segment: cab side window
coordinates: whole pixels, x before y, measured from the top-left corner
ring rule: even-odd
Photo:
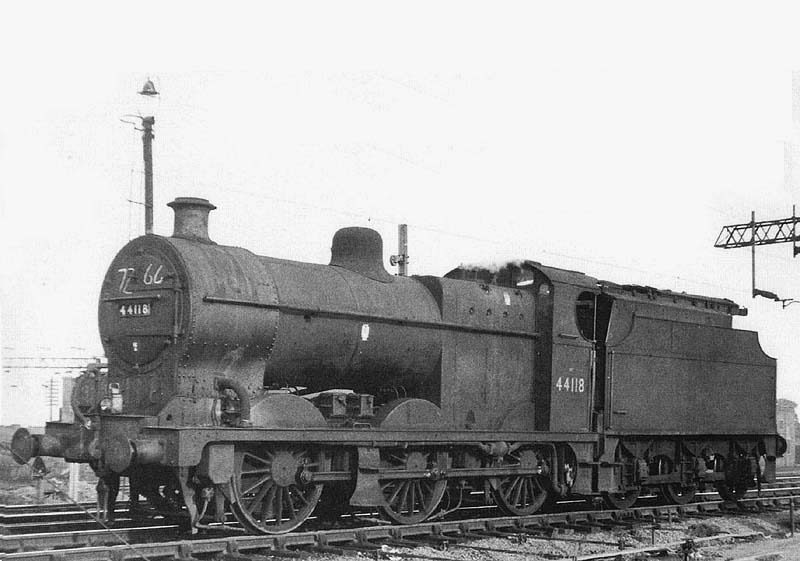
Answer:
[[[583,291],[578,297],[576,304],[576,320],[578,329],[582,337],[586,340],[601,344],[605,343],[610,318],[613,299],[605,294],[597,294],[587,291]]]

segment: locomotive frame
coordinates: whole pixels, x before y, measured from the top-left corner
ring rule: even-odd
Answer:
[[[382,243],[376,231],[356,228],[341,230],[334,238],[331,265],[321,266],[255,256],[246,250],[214,244],[207,235],[208,212],[215,207],[203,199],[183,198],[170,203],[177,217],[172,238],[149,235],[130,242],[113,261],[101,291],[100,328],[109,361],[108,372],[89,371],[78,381],[72,401],[78,423],[48,422],[44,436],[18,430],[11,445],[19,462],[43,454],[91,464],[101,479],[97,495],[107,518],[112,517],[121,475],[130,478],[132,506],[149,515],[182,516],[196,532],[210,515],[220,521],[229,507],[249,532],[280,533],[299,527],[313,512],[332,513],[344,506],[377,508],[393,522],[409,524],[455,509],[478,494],[512,515],[531,514],[559,496],[601,496],[616,509],[632,506],[642,490],[657,490],[668,502],[687,503],[699,488],[714,485],[726,499],[736,500],[752,485],[774,479],[776,459],[786,443],[775,431],[775,361],[762,352],[755,333],[732,329],[731,318],[747,312],[727,300],[611,283],[530,261],[512,262],[496,269],[461,267],[442,277],[393,278],[382,267]]]

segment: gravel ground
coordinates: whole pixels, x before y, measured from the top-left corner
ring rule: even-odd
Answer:
[[[310,561],[339,561],[372,558],[400,561],[417,557],[463,561],[569,560],[600,552],[613,551],[623,555],[616,558],[631,561],[649,559],[676,560],[685,558],[677,549],[672,549],[669,555],[652,556],[624,552],[650,546],[654,538],[657,544],[681,542],[689,538],[702,538],[726,533],[731,534],[763,533],[764,537],[746,540],[734,540],[730,538],[699,545],[698,549],[687,557],[693,560],[756,560],[761,561],[784,560],[800,560],[800,531],[795,539],[783,537],[788,530],[788,512],[760,514],[748,517],[693,519],[661,524],[659,529],[642,526],[630,530],[598,531],[586,534],[569,531],[555,535],[553,540],[533,539],[512,540],[496,538],[465,542],[462,547],[452,545],[444,551],[428,547],[408,548],[385,547],[376,554],[354,553],[346,556],[316,555],[310,557]]]

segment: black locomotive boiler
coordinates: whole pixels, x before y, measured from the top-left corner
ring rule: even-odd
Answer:
[[[208,214],[215,207],[202,198],[179,198],[172,202],[176,225],[172,237],[148,235],[130,241],[115,257],[104,280],[99,303],[99,330],[108,360],[107,372],[89,370],[78,379],[72,398],[76,423],[50,422],[42,436],[19,429],[11,445],[21,463],[40,455],[90,463],[100,479],[98,499],[111,516],[122,476],[129,478],[132,507],[144,515],[159,513],[183,516],[196,529],[231,510],[249,532],[278,533],[296,528],[314,512],[322,516],[348,505],[377,509],[396,523],[415,523],[479,499],[514,515],[532,514],[550,500],[570,495],[603,497],[612,507],[631,507],[641,493],[655,491],[672,503],[687,503],[700,488],[715,487],[726,499],[735,499],[760,481],[771,481],[786,442],[775,432],[776,361],[763,353],[755,332],[732,329],[732,316],[746,313],[732,301],[599,281],[583,274],[519,260],[494,270],[462,266],[443,276],[392,277],[383,267],[381,236],[366,228],[345,228],[334,235],[330,265],[319,265],[258,256],[244,249],[215,244],[208,236]]]

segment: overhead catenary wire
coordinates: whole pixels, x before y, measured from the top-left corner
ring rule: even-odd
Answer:
[[[286,197],[277,196],[240,188],[215,186],[215,189],[243,194],[252,197],[296,206],[308,210],[313,210],[356,218],[372,223],[390,224],[407,223],[415,230],[455,238],[507,247],[507,241],[472,234],[456,232],[427,224],[409,222],[405,219],[361,211],[339,208],[329,205],[321,205]],[[562,251],[539,249],[537,253],[569,260],[574,263],[589,263],[616,270],[629,271],[678,282],[706,286],[727,293],[734,293],[746,296],[747,292],[741,289],[707,280],[696,279],[678,275],[659,273],[646,269],[569,254]],[[370,149],[398,159],[405,165],[431,170],[428,166],[392,151],[387,150],[372,142],[365,146]],[[132,180],[127,201],[129,205],[129,239],[132,235],[132,222],[133,204],[141,204],[133,198]],[[698,204],[719,216],[728,216],[731,212],[716,205]],[[784,261],[765,255],[764,260],[775,263],[781,263]],[[181,107],[198,109],[192,105],[183,103]],[[158,100],[159,106],[162,101],[159,95]],[[407,84],[397,83],[407,88]],[[386,79],[383,75],[378,77]]]
[[[455,238],[501,246],[508,245],[505,241],[493,238],[462,233],[398,219],[351,210],[347,210],[327,205],[320,205],[285,197],[280,197],[238,188],[226,187],[219,190],[247,195],[256,198],[289,204],[305,209],[310,209],[348,216],[368,221],[394,225],[401,222],[407,222],[409,227],[417,230]],[[572,255],[566,253],[543,249],[538,249],[539,253],[570,260],[579,263],[589,263],[614,269],[640,273],[665,279],[676,280],[683,283],[690,283],[710,287],[729,293],[734,293],[749,297],[749,293],[745,290],[712,282],[675,275],[654,272],[650,270],[611,262]],[[773,262],[784,262],[773,258]]]
[[[133,205],[130,203],[133,198],[133,186],[134,182],[135,170],[131,167],[130,172],[129,190],[128,197],[128,237],[130,240],[133,236],[133,232],[132,228],[133,222]]]
[[[507,247],[507,241],[451,231],[435,226],[409,222],[405,219],[391,217],[299,201],[290,198],[258,193],[244,189],[227,187],[222,190],[244,194],[261,199],[269,200],[344,216],[349,216],[370,222],[389,224],[407,223],[416,230],[455,238]],[[629,271],[679,282],[705,286],[728,293],[747,294],[744,290],[707,280],[701,280],[673,274],[656,273],[651,270],[568,254],[562,251],[555,251],[540,249],[537,253],[553,256],[576,263],[590,263],[616,270]],[[442,102],[447,102],[447,98],[437,94],[435,89],[427,89],[412,81],[405,80],[381,73],[370,73],[374,78],[415,93]],[[367,142],[362,145],[371,150],[393,158],[404,165],[438,173],[438,169],[432,168],[423,161],[409,157],[405,154],[390,150],[379,144]],[[164,107],[208,115],[208,109],[185,99],[177,98],[164,103]],[[693,201],[693,205],[703,207],[721,217],[730,215],[732,208]],[[782,261],[765,255],[764,261],[777,263]],[[157,96],[159,112],[163,101],[162,96]],[[129,205],[138,204],[133,202],[134,197],[129,193]],[[129,215],[134,211],[129,206]]]

